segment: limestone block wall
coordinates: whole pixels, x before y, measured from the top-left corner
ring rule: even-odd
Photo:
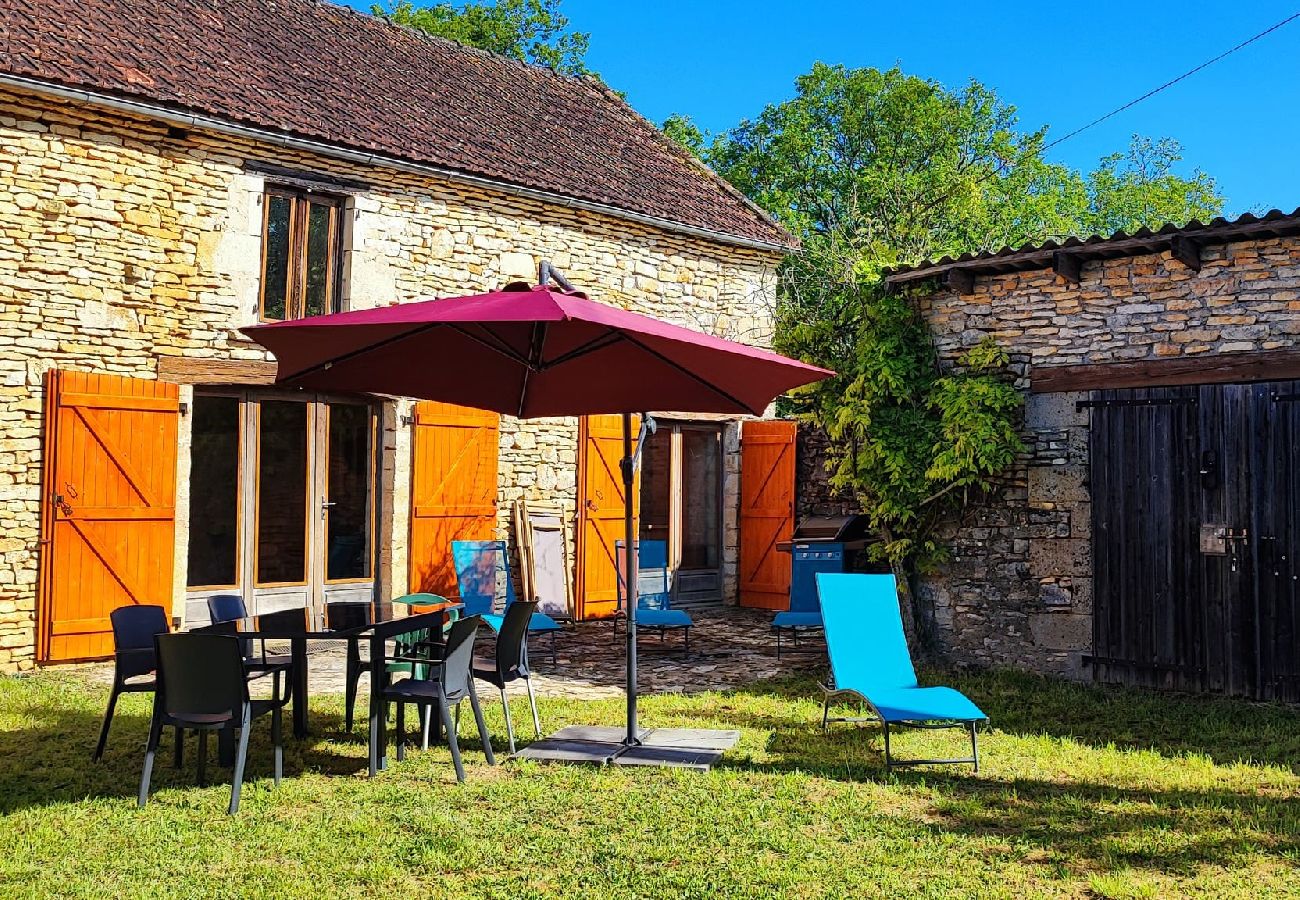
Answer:
[[[0,422],[0,507],[5,513],[0,545],[0,673],[32,667],[40,493],[42,376],[52,366],[153,378],[160,358],[265,359],[265,353],[234,330],[257,320],[263,196],[269,165],[316,177],[346,181],[343,296],[350,308],[475,292],[536,277],[536,262],[546,258],[601,300],[758,345],[769,343],[777,257],[514,196],[291,151],[215,134],[170,129],[164,124],[31,94],[0,92],[0,391]],[[503,523],[515,496],[553,503],[572,516],[576,497],[576,419],[521,423],[506,419],[501,428],[501,502]],[[410,445],[406,401],[386,403],[383,436],[380,575],[386,595],[406,588]],[[183,483],[178,497],[177,610],[185,582],[187,494]],[[733,434],[728,440],[728,496],[735,496],[738,452]],[[188,420],[181,419],[180,473],[188,472]],[[734,510],[726,559],[734,595]]]
[[[1065,283],[1048,270],[977,278],[971,296],[939,291],[920,298],[920,307],[933,328],[942,358],[950,363],[960,352],[990,335],[1010,352],[1020,387],[1027,392],[1022,433],[1027,449],[995,497],[949,534],[954,556],[941,572],[922,581],[921,590],[934,605],[944,647],[955,660],[985,665],[1008,665],[1066,675],[1081,675],[1080,656],[1091,649],[1093,608],[1087,411],[1075,407],[1086,395],[1073,393],[1027,394],[1032,367],[1235,353],[1300,346],[1300,240],[1285,237],[1204,247],[1202,271],[1195,273],[1163,253],[1085,264],[1079,285]]]

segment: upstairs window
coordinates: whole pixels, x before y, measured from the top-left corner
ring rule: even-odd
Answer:
[[[339,297],[341,280],[341,229],[342,199],[276,185],[267,189],[264,204],[263,253],[259,320],[276,321],[301,318],[340,311]]]

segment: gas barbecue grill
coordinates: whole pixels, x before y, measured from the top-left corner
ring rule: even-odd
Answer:
[[[821,629],[822,623],[815,576],[819,572],[849,572],[855,552],[871,543],[866,516],[859,515],[844,516],[811,516],[802,520],[796,528],[790,541],[778,542],[775,549],[792,554],[792,570],[789,611],[777,613],[773,621],[777,634],[777,654],[781,655],[783,630],[789,630],[797,645],[798,630]]]

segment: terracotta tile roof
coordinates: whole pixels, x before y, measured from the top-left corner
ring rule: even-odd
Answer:
[[[1224,243],[1240,240],[1300,234],[1300,208],[1288,213],[1274,209],[1261,216],[1247,213],[1233,219],[1217,217],[1205,224],[1195,219],[1183,225],[1166,224],[1156,231],[1144,227],[1130,235],[1122,230],[1109,236],[1071,237],[1061,242],[1050,240],[1040,244],[1027,244],[1023,246],[924,261],[914,266],[898,266],[884,272],[885,281],[892,285],[938,276],[951,271],[963,271],[971,275],[992,274],[1048,268],[1057,254],[1076,257],[1082,261],[1168,251],[1177,239],[1198,244]]]
[[[0,72],[156,105],[555,194],[754,242],[791,247],[793,239],[736,191],[669,140],[606,87],[590,79],[569,77],[427,36],[322,0],[0,0]]]

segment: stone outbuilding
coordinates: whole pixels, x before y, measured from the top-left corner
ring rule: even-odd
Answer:
[[[241,593],[252,612],[354,599],[388,600],[412,590],[456,593],[447,548],[453,538],[508,538],[512,503],[521,499],[561,521],[570,560],[571,616],[601,616],[613,609],[611,460],[608,423],[598,417],[527,422],[401,398],[309,395],[273,387],[274,362],[236,330],[258,322],[487,290],[535,277],[545,259],[597,299],[758,346],[770,341],[776,265],[794,243],[787,233],[594,79],[568,77],[432,38],[328,2],[51,0],[0,10],[0,388],[4,434],[0,438],[0,673],[111,653],[107,613],[126,603],[164,604],[177,621],[201,621],[212,593]],[[773,584],[739,572],[742,534],[754,532],[758,573],[771,528],[787,528],[790,514],[746,518],[741,509],[741,422],[663,412],[641,485],[642,536],[667,540],[682,601],[733,602],[753,583],[769,601]],[[765,430],[760,464],[784,497],[793,490],[793,435],[774,456]]]
[[[952,560],[920,587],[933,609],[943,647],[956,661],[1011,666],[1078,677],[1265,697],[1300,698],[1300,252],[1300,213],[1274,213],[1031,247],[944,260],[887,273],[889,286],[912,292],[933,331],[942,361],[949,365],[963,351],[990,336],[1010,353],[1018,386],[1025,393],[1024,439],[1028,449],[999,491],[952,532]]]

